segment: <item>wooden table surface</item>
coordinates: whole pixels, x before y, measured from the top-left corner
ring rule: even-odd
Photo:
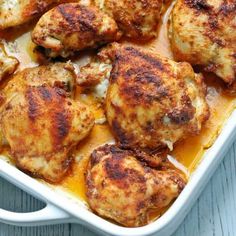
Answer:
[[[228,152],[223,161],[202,193],[200,197],[184,221],[173,236],[224,236],[236,236],[236,144],[234,144]],[[80,235],[87,236],[93,236],[97,235],[78,225],[69,224],[61,225],[37,227],[28,228],[22,227],[15,227],[6,225],[0,223],[0,236],[76,236]],[[2,208],[19,212],[27,212],[39,209],[43,206],[43,204],[17,188],[0,178],[0,208]]]

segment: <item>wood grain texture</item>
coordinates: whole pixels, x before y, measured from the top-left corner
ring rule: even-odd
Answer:
[[[174,234],[173,236],[235,236],[236,234],[236,144],[234,144],[225,157],[225,158],[203,192],[193,208],[187,216],[185,220]],[[9,226],[0,223],[0,236],[76,236],[80,235],[87,236],[94,236],[96,235],[80,225],[70,225],[70,224],[29,228]],[[0,178],[0,207],[5,209],[14,210],[18,212],[26,212],[36,210],[42,208],[43,204],[27,194]]]

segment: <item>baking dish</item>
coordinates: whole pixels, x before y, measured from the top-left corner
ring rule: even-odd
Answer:
[[[204,154],[201,162],[190,178],[188,183],[185,188],[177,199],[167,211],[157,220],[149,225],[137,228],[128,228],[119,226],[103,219],[86,209],[83,203],[80,204],[69,197],[59,194],[53,189],[45,185],[30,177],[14,167],[1,157],[0,162],[0,175],[7,180],[47,204],[44,209],[30,213],[15,213],[0,209],[0,221],[9,224],[25,226],[32,226],[65,223],[76,223],[81,224],[100,234],[107,235],[139,236],[144,235],[150,235],[154,234],[163,236],[172,234],[180,224],[199,196],[204,187],[222,160],[226,152],[233,142],[236,134],[236,110],[234,110],[227,121],[225,123],[220,134],[212,146]]]
[[[212,140],[205,145],[201,145],[204,150],[204,156],[201,151],[196,160],[201,162],[196,165],[195,161],[188,169],[191,173],[189,181],[182,193],[166,212],[157,220],[146,226],[137,228],[128,228],[119,226],[108,221],[96,215],[89,210],[82,200],[81,201],[69,194],[67,194],[56,187],[30,177],[11,165],[6,157],[0,155],[0,175],[22,189],[45,203],[45,207],[41,210],[29,213],[16,213],[0,209],[0,221],[9,224],[24,226],[30,226],[65,223],[76,223],[84,225],[97,233],[108,235],[136,235],[168,235],[172,234],[184,218],[199,195],[212,174],[220,162],[223,158],[224,154],[233,141],[236,133],[235,121],[236,117],[236,110],[231,114],[233,108],[231,106],[230,113],[226,112],[226,108],[223,102],[216,102],[213,107],[220,108],[213,120],[218,116],[225,119],[219,124],[223,129],[218,129],[213,132],[215,142],[212,146]],[[22,31],[18,39],[18,34],[13,46],[19,49],[16,53],[19,56],[20,66],[19,70],[38,65],[35,61],[31,54],[33,46],[29,32]],[[168,57],[172,57],[167,37],[166,26],[171,7],[167,11],[163,19],[163,23],[160,29],[159,38],[156,42],[145,45],[150,49],[159,52]],[[191,144],[186,148],[189,156],[195,155],[193,149],[196,144],[193,136],[192,140],[185,140]],[[210,94],[217,90],[217,86],[211,86],[211,82],[207,82],[210,96],[211,104],[215,97]],[[210,127],[218,126],[217,122],[211,122]],[[6,40],[5,46],[11,46],[12,42],[8,45]],[[181,144],[178,150],[182,150]],[[185,166],[182,162],[184,158],[179,161]],[[216,135],[219,137],[215,140]],[[224,121],[229,117],[226,122]],[[13,52],[12,56],[15,56]]]

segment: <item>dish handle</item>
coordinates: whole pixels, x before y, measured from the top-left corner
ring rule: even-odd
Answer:
[[[0,209],[0,222],[2,222],[8,224],[22,226],[33,226],[48,225],[65,223],[69,223],[73,221],[71,216],[65,212],[59,209],[53,205],[49,203],[42,209],[34,212],[24,213],[18,213]]]

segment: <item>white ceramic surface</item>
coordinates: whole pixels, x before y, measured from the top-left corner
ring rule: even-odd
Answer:
[[[177,199],[164,215],[154,222],[146,226],[137,228],[127,228],[116,225],[97,216],[84,207],[82,203],[80,206],[62,195],[60,195],[47,186],[28,176],[3,160],[0,159],[0,175],[32,195],[46,203],[46,207],[39,211],[31,213],[15,213],[3,210],[0,210],[0,221],[11,224],[22,225],[27,226],[47,224],[52,224],[66,222],[70,222],[82,224],[95,231],[106,235],[139,236],[150,235],[155,234],[155,236],[163,236],[172,234],[184,218],[196,200],[211,176],[212,175],[223,158],[225,153],[232,143],[236,134],[236,111],[234,111],[226,123],[221,133],[211,148],[208,149],[204,155],[201,162],[196,170],[192,175],[187,185],[180,195]]]

